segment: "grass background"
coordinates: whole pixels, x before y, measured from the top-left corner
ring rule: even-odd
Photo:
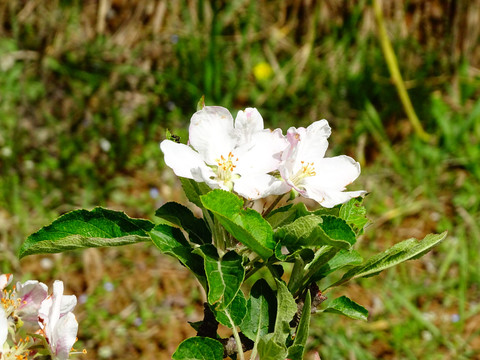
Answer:
[[[62,279],[79,300],[76,312],[80,325],[78,348],[88,349],[82,359],[169,359],[179,341],[195,333],[186,322],[200,320],[202,295],[198,286],[180,266],[146,244],[114,249],[96,249],[51,256],[33,256],[19,262],[15,254],[24,238],[68,210],[99,205],[127,212],[130,216],[152,218],[156,208],[167,201],[185,201],[171,170],[165,168],[158,145],[168,128],[187,140],[187,126],[199,98],[204,94],[208,105],[221,105],[233,111],[250,106],[259,108],[267,127],[305,126],[321,118],[328,119],[333,129],[329,155],[348,154],[362,163],[362,175],[353,186],[370,191],[365,202],[372,221],[357,249],[365,255],[380,251],[405,238],[449,230],[448,240],[422,259],[392,269],[375,278],[364,279],[336,290],[336,294],[346,294],[370,310],[370,322],[362,323],[329,314],[313,318],[310,346],[325,359],[480,359],[480,111],[480,0],[386,0],[383,9],[386,25],[410,98],[425,130],[433,136],[431,143],[418,139],[402,108],[381,50],[371,1],[302,0],[268,1],[58,0],[0,1],[0,271],[13,272],[17,280],[38,279],[50,285],[54,279]]]

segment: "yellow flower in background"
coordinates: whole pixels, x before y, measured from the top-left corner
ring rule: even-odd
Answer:
[[[253,71],[255,78],[259,81],[261,81],[266,80],[272,76],[273,72],[273,70],[269,63],[263,61],[254,66]]]

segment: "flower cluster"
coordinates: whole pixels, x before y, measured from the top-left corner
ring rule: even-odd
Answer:
[[[255,108],[249,108],[238,112],[235,120],[226,108],[215,106],[206,106],[192,116],[189,129],[189,141],[187,145],[170,140],[163,141],[160,146],[165,155],[165,163],[173,169],[176,175],[205,183],[211,188],[218,188],[235,192],[246,199],[255,200],[272,195],[281,195],[293,190],[303,196],[314,200],[323,206],[329,208],[365,194],[365,190],[345,192],[346,186],[354,181],[360,174],[360,165],[353,158],[344,155],[328,158],[324,156],[329,144],[327,140],[331,133],[327,120],[316,121],[306,128],[290,127],[285,137],[280,129],[264,129],[263,118]]]
[[[54,281],[52,294],[48,295],[48,287],[44,284],[35,280],[30,280],[23,283],[18,282],[13,288],[7,291],[6,287],[12,282],[12,274],[1,274],[0,279],[0,297],[1,301],[0,312],[0,359],[5,360],[10,359],[25,360],[36,355],[48,355],[51,359],[60,360],[68,359],[76,339],[78,324],[72,312],[77,302],[75,295],[63,295],[64,288],[62,281]]]

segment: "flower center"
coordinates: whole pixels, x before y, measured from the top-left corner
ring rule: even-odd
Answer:
[[[216,161],[218,166],[217,169],[217,179],[223,181],[225,185],[226,184],[230,182],[232,179],[232,174],[234,170],[236,167],[235,163],[238,161],[238,158],[235,158],[231,151],[228,155],[226,159],[223,155],[220,158],[215,160]]]
[[[309,162],[305,163],[304,161],[301,161],[301,167],[297,172],[291,179],[291,182],[296,185],[298,185],[299,184],[301,180],[307,177],[315,176],[316,174],[314,166],[314,162]]]

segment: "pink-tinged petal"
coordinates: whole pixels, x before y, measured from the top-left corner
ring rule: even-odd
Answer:
[[[290,128],[287,133],[287,138],[290,144],[290,148],[284,153],[283,159],[292,158],[296,159],[294,168],[290,170],[295,173],[300,169],[300,161],[308,162],[317,161],[325,156],[326,149],[328,148],[328,142],[327,140],[331,133],[331,129],[326,120],[321,120],[313,123],[306,129],[302,128]]]
[[[241,147],[237,149],[235,153],[238,157],[239,161],[237,162],[235,172],[243,176],[249,174],[268,173],[277,170],[281,161],[281,156],[282,152],[288,145],[288,143],[282,134],[280,129],[273,131],[267,130],[254,134],[250,143],[245,144]]]
[[[69,312],[59,319],[53,332],[53,336],[52,341],[53,346],[51,350],[55,360],[65,360],[69,358],[69,354],[76,340],[78,329],[78,323],[73,313]]]
[[[290,191],[291,188],[282,180],[267,174],[259,174],[257,175],[245,176],[235,181],[234,190],[236,193],[245,198],[251,200],[255,200],[266,197],[270,195],[280,195]]]
[[[46,285],[42,283],[35,280],[29,280],[24,283],[17,282],[16,287],[16,291],[17,295],[22,301],[18,309],[18,313],[22,320],[23,321],[32,325],[36,324],[38,317],[38,311],[40,307],[42,302],[47,298],[48,293],[48,289]]]
[[[226,157],[235,146],[236,142],[233,124],[233,118],[229,111],[223,107],[213,106],[207,106],[192,116],[189,129],[189,144],[200,154],[202,159],[209,165],[216,165],[216,161],[222,155]]]
[[[13,278],[12,274],[1,274],[0,277],[0,291],[1,291],[10,284]],[[0,296],[1,298],[1,293]]]
[[[208,168],[200,155],[190,147],[184,144],[180,144],[169,140],[165,140],[161,142],[160,147],[164,154],[165,163],[174,171],[177,176],[191,179],[202,182],[204,180],[198,175],[204,172],[208,172]],[[201,171],[197,171],[200,167]]]
[[[0,306],[0,352],[3,348],[3,346],[6,341],[8,333],[8,322],[5,311],[3,307],[4,306]]]
[[[252,135],[258,132],[262,132],[264,128],[264,122],[262,117],[256,108],[246,108],[244,111],[240,110],[237,114],[235,121],[235,131],[239,144],[252,141]]]

